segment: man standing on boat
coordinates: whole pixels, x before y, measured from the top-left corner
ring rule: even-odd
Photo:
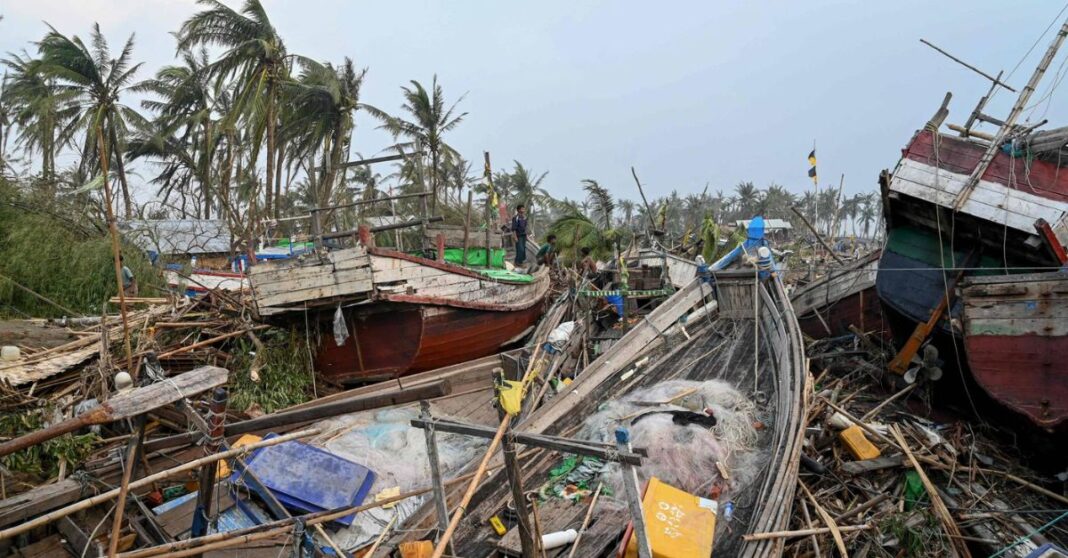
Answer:
[[[521,204],[516,207],[516,213],[512,220],[511,227],[512,232],[515,238],[515,265],[519,266],[525,264],[526,254],[527,228],[527,219],[525,205]]]

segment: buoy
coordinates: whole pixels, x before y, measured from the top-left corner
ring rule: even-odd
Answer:
[[[0,350],[0,360],[5,361],[12,361],[20,359],[20,351],[17,346],[5,345]]]
[[[131,388],[133,385],[133,380],[130,374],[125,371],[120,371],[114,375],[114,382],[115,386],[118,391],[124,391]]]
[[[568,530],[549,533],[542,536],[542,549],[547,550],[560,547],[573,542],[577,539],[578,535],[577,531],[574,529],[568,529]]]

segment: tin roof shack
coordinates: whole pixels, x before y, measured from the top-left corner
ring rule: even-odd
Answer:
[[[155,264],[162,257],[164,263],[188,264],[193,268],[228,269],[232,238],[231,234],[223,220],[183,219],[162,219],[160,220],[134,220],[122,222],[120,227],[127,240],[145,250]]]
[[[772,239],[781,240],[788,240],[792,229],[792,225],[789,221],[781,219],[765,218],[765,235]],[[747,229],[749,225],[750,220],[737,220],[734,225],[739,229]]]

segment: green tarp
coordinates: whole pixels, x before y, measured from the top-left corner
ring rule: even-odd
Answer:
[[[486,250],[483,248],[468,248],[466,262],[464,261],[462,248],[445,248],[445,262],[472,267],[487,267],[486,260]],[[501,249],[492,249],[491,268],[504,269],[505,250]]]
[[[501,269],[476,269],[476,271],[483,275],[496,280],[526,283],[531,283],[533,280],[533,276],[528,274],[524,274]]]

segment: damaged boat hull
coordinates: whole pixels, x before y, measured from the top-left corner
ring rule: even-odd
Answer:
[[[849,326],[854,326],[863,331],[875,331],[888,334],[888,329],[883,318],[881,303],[875,288],[880,252],[875,251],[840,270],[831,271],[829,275],[799,289],[791,295],[791,301],[798,316],[798,322],[804,335],[817,339],[850,334]]]
[[[1063,425],[1068,418],[1068,384],[1065,380],[1064,357],[1068,350],[1068,272],[974,278],[963,290],[965,340],[968,362],[977,382],[989,393],[1005,405],[1026,416],[1038,426],[1053,428]]]
[[[533,327],[544,310],[539,303],[518,311],[501,312],[444,306],[401,303],[385,303],[372,308],[362,307],[343,309],[349,338],[339,347],[332,333],[324,334],[316,358],[316,368],[329,378],[340,383],[366,382],[393,378],[487,356],[514,342]],[[333,312],[323,312],[321,331],[332,332]]]

